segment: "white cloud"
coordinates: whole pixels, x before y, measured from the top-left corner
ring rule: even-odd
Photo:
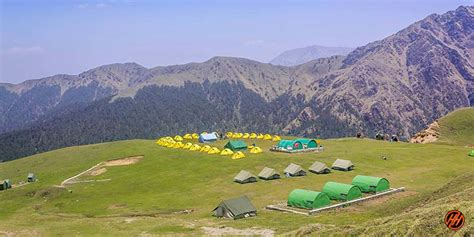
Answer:
[[[38,46],[33,46],[31,47],[14,47],[10,48],[5,51],[6,54],[16,55],[27,54],[40,53],[44,52],[44,49]]]

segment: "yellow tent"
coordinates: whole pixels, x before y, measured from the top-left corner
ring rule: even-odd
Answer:
[[[244,133],[242,137],[242,138],[247,139],[251,136],[250,135],[249,133]]]
[[[186,134],[182,137],[185,139],[192,139],[192,134],[186,133],[188,134]]]
[[[237,151],[239,152],[234,153],[231,158],[235,160],[236,159],[246,158],[245,157],[244,153],[240,152],[242,151]]]
[[[171,141],[167,141],[165,144],[165,146],[170,148],[173,147],[176,142],[173,140],[169,140]]]
[[[174,148],[181,148],[185,145],[181,142],[175,142],[173,146],[171,147]]]
[[[260,133],[257,135],[257,139],[263,139],[264,137],[264,135]]]
[[[199,137],[200,136],[196,133],[193,133],[192,136],[193,139],[198,139]]]
[[[181,135],[176,135],[174,138],[174,140],[179,142],[182,141],[183,141],[183,137],[179,136]]]
[[[280,141],[281,139],[281,137],[277,135],[274,135],[272,139],[272,141]]]
[[[191,143],[188,143],[184,144],[185,145],[181,148],[186,149],[190,149],[191,148],[193,144]]]
[[[229,138],[233,137],[233,133],[232,132],[228,132],[227,131],[226,136]]]
[[[206,146],[201,147],[200,151],[203,152],[208,152],[211,148],[212,147],[208,145],[204,145]]]
[[[262,153],[263,152],[262,149],[256,146],[254,147],[251,149],[250,148],[250,153],[257,154],[258,153]]]
[[[249,150],[255,147],[252,145],[248,145],[247,148]]]
[[[263,138],[263,139],[267,140],[271,140],[272,138],[273,137],[269,134],[265,134]]]
[[[208,152],[208,154],[219,154],[220,152],[220,150],[216,147],[212,147]]]
[[[189,150],[194,151],[200,151],[201,147],[201,146],[197,144],[193,144],[190,148]]]
[[[255,133],[251,133],[249,137],[251,139],[256,139],[257,138],[257,134]]]
[[[243,137],[243,133],[236,133],[235,135],[234,133],[234,138],[242,138]]]
[[[220,154],[223,155],[231,155],[235,153],[231,150],[227,148],[223,150],[222,150]]]
[[[318,139],[317,141],[316,139],[317,144],[320,145],[321,143],[322,142]]]
[[[173,140],[173,138],[168,136],[166,137],[165,137],[162,139],[169,140]]]

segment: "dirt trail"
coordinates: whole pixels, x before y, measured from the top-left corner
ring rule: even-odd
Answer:
[[[135,164],[136,163],[144,157],[142,156],[130,156],[132,157],[128,157],[117,159],[101,162],[82,172],[74,176],[68,178],[63,181],[59,186],[60,187],[65,187],[65,185],[70,184],[78,183],[80,181],[73,181],[83,175],[88,174],[92,176],[96,176],[104,173],[108,170],[104,167],[114,166],[118,166]],[[95,180],[91,180],[87,181],[88,180],[80,182],[95,182]],[[104,181],[106,180],[102,180],[100,181]],[[109,178],[107,181],[110,180]]]
[[[201,229],[207,234],[205,235],[216,236],[221,236],[225,235],[238,236],[236,235],[243,236],[241,235],[248,236],[262,236],[267,237],[274,236],[275,234],[274,230],[268,229],[259,229],[254,227],[245,229],[238,229],[230,227],[217,228],[215,227],[202,227]]]

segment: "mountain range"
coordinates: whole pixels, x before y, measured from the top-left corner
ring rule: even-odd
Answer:
[[[0,160],[9,160],[66,146],[135,138],[154,138],[162,135],[209,130],[257,131],[307,136],[335,137],[352,135],[359,131],[369,136],[379,131],[410,136],[437,118],[457,108],[474,105],[474,6],[462,6],[443,15],[433,14],[384,39],[355,49],[346,56],[335,56],[313,60],[296,66],[280,66],[241,58],[215,57],[205,62],[152,68],[148,69],[135,63],[105,65],[76,75],[59,75],[17,84],[0,84]]]
[[[285,51],[270,61],[271,64],[275,65],[290,66],[294,66],[298,65],[314,60],[338,55],[345,56],[355,49],[354,48],[346,47],[331,47],[316,45],[300,48]]]

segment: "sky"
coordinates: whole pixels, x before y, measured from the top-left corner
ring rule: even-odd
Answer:
[[[0,0],[0,82],[17,83],[31,79],[36,79],[57,74],[76,74],[101,65],[114,63],[135,62],[147,67],[163,66],[193,62],[203,62],[214,56],[224,56],[243,57],[263,62],[267,62],[285,50],[313,45],[357,47],[388,36],[433,13],[441,14],[454,9],[461,5],[474,5],[474,0],[420,0],[416,1],[410,0],[391,1],[387,0],[314,0],[310,1],[294,0],[213,0],[154,0],[53,0]]]

